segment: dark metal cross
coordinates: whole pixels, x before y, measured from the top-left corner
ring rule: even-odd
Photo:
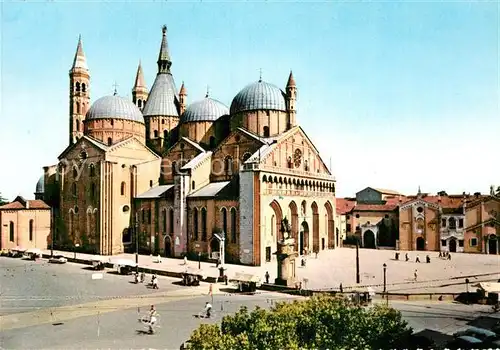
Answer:
[[[117,93],[117,89],[118,85],[116,82],[113,84],[114,90],[114,94],[116,97]]]

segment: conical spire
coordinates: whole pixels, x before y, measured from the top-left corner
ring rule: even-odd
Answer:
[[[185,87],[184,81],[183,80],[179,93],[179,95],[186,96],[187,96],[187,91]]]
[[[142,88],[146,88],[146,86],[143,71],[141,63],[141,61],[139,61],[139,63],[136,76],[134,87],[134,89]]]
[[[77,48],[75,55],[73,64],[72,69],[79,68],[88,70],[88,68],[82,44],[81,35],[79,37]]]
[[[292,71],[290,71],[289,78],[288,77],[287,87],[296,87],[296,85],[293,75]]]
[[[170,58],[167,39],[167,28],[165,24],[162,28],[162,34],[163,34],[158,60],[158,73],[170,73],[170,68],[172,63]]]

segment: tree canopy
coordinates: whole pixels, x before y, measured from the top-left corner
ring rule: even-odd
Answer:
[[[2,193],[0,191],[0,205],[3,205],[8,203],[8,200],[7,199],[3,197]]]
[[[216,350],[223,349],[254,350],[275,349],[287,349],[291,350],[306,349],[373,349],[402,348],[413,331],[402,318],[401,313],[394,309],[380,305],[365,308],[354,304],[344,299],[333,297],[322,296],[291,302],[282,302],[277,304],[269,310],[258,308],[250,312],[244,306],[236,314],[223,317],[222,324],[203,324],[193,332],[189,341],[192,349]]]

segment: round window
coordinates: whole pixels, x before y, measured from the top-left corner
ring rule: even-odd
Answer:
[[[122,210],[123,210],[124,213],[128,212],[130,209],[131,208],[127,205],[124,205]]]
[[[356,218],[359,218],[361,216],[358,214],[356,214]]]
[[[87,155],[86,151],[82,151],[80,154],[80,159],[84,160],[87,159],[88,155]]]
[[[423,208],[422,207],[418,207],[417,210],[418,213],[422,213],[423,212]]]

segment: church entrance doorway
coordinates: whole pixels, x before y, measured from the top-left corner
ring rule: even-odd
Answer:
[[[493,234],[488,237],[488,254],[494,254],[494,255],[498,254],[498,239],[496,235]]]
[[[375,235],[372,230],[366,230],[363,236],[363,247],[366,248],[376,249]]]
[[[211,253],[212,258],[218,259],[220,254],[220,244],[219,240],[215,237],[213,237],[210,243],[210,247]],[[217,254],[214,254],[215,253]]]
[[[299,236],[299,254],[302,255],[306,253],[305,251],[307,248],[308,244],[307,244],[309,233],[309,229],[308,225],[306,221],[302,221],[301,228]]]
[[[170,236],[171,235],[165,235],[164,240],[164,247],[165,257],[172,257],[172,240]]]
[[[452,238],[451,240],[450,238],[449,245],[449,251],[452,252],[456,252],[457,248],[457,243],[456,239]]]
[[[419,236],[416,240],[416,247],[418,251],[424,251],[425,249],[425,242],[424,238],[420,237]]]

